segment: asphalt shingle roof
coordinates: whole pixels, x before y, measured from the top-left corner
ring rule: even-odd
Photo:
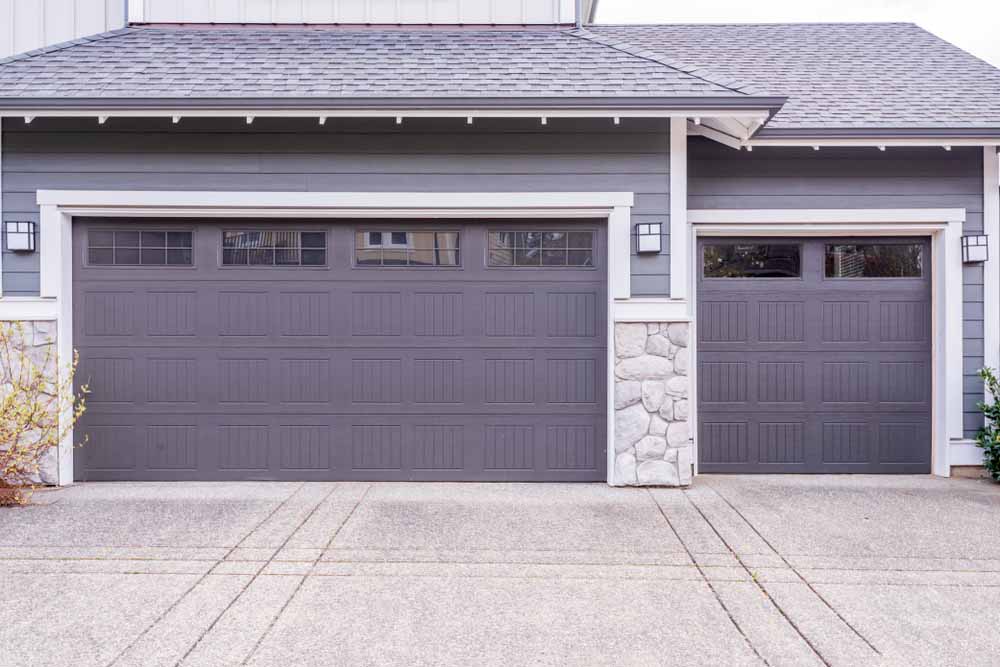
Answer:
[[[915,25],[914,24],[788,24],[595,26],[590,29],[599,35],[625,40],[636,48],[646,49],[663,57],[708,67],[714,75],[737,78],[756,88],[759,93],[787,95],[788,101],[763,132],[818,128],[1000,128],[1000,70]]]
[[[740,92],[645,58],[641,58],[562,30],[329,30],[293,28],[259,29],[128,28],[95,38],[18,56],[0,64],[0,97],[147,98],[427,98],[620,97],[741,97]]]
[[[498,30],[478,29],[421,29],[187,28],[153,27],[129,28],[0,60],[0,104],[29,100],[186,99],[321,99],[325,102],[376,99],[467,99],[471,100],[592,99],[704,99],[722,103],[752,102],[763,97],[790,99],[761,132],[765,134],[861,129],[990,129],[1000,134],[1000,71],[912,24],[593,25],[582,31],[559,29]]]

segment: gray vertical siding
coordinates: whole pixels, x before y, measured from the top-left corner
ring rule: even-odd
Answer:
[[[508,121],[482,119],[470,127],[461,120],[409,120],[400,128],[391,120],[330,122],[321,128],[314,119],[274,120],[258,118],[252,127],[233,120],[186,120],[174,127],[169,120],[112,120],[100,127],[95,120],[38,119],[28,127],[18,120],[5,121],[3,140],[3,219],[8,220],[38,220],[35,192],[39,189],[317,191],[626,191],[636,193],[635,222],[662,222],[665,236],[669,227],[669,130],[667,121],[624,120],[619,127],[606,120],[575,121],[551,119],[546,127],[532,120]],[[669,294],[669,244],[665,237],[662,256],[632,256],[633,290],[639,297]],[[3,254],[3,287],[6,295],[36,295],[39,287],[38,257]]]
[[[750,153],[738,152],[703,139],[693,139],[690,144],[689,163],[689,207],[698,209],[885,208],[963,208],[967,210],[966,233],[977,233],[983,230],[983,193],[982,150],[978,148],[957,148],[950,152],[937,148],[891,148],[883,153],[873,148],[851,149],[822,149],[763,148]],[[964,374],[964,428],[966,437],[973,437],[983,420],[975,405],[982,398],[982,385],[975,373],[983,365],[983,271],[981,265],[964,266],[963,294]]]

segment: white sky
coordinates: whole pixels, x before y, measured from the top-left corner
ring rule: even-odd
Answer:
[[[895,21],[913,22],[970,52],[1000,67],[1000,0],[600,0],[597,18],[598,23],[691,23],[764,22]]]

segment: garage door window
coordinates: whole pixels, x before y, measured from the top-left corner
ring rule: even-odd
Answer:
[[[745,244],[713,244],[705,245],[703,251],[703,269],[705,278],[799,278],[801,274],[801,246],[790,244],[773,244],[747,243]]]
[[[223,231],[222,266],[322,266],[326,264],[327,241],[325,231]]]
[[[489,231],[488,265],[492,267],[594,267],[594,231],[529,231],[525,232]]]
[[[825,256],[826,278],[920,278],[923,274],[923,246],[919,244],[840,244],[826,246]]]
[[[406,267],[456,267],[461,265],[460,248],[460,234],[456,231],[395,231],[363,230],[356,233],[355,262],[357,266]]]
[[[88,263],[93,266],[192,266],[192,231],[180,231],[91,230],[88,234]]]

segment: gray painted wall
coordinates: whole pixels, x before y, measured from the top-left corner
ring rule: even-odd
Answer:
[[[667,121],[624,120],[616,127],[609,120],[579,121],[551,119],[544,128],[537,120],[478,120],[471,128],[462,120],[408,120],[399,128],[393,120],[329,122],[321,128],[315,119],[277,120],[258,118],[250,128],[243,121],[186,119],[175,127],[169,119],[145,120],[110,119],[103,127],[94,120],[36,119],[30,126],[15,118],[3,122],[3,219],[8,220],[38,220],[35,192],[39,189],[326,191],[635,191],[634,222],[662,222],[665,237],[669,229],[669,130]],[[632,256],[633,290],[639,296],[666,295],[669,291],[669,239],[663,238],[663,256]],[[34,295],[38,293],[38,257],[3,252],[3,286],[5,295]]]
[[[966,208],[967,214],[966,233],[980,233],[983,227],[983,177],[982,150],[978,148],[957,148],[949,153],[939,148],[923,149],[891,148],[883,153],[874,148],[854,149],[824,149],[818,153],[810,149],[770,148],[758,149],[751,153],[734,151],[709,140],[691,139],[689,157],[689,206],[696,209],[883,208]],[[964,428],[967,437],[973,437],[982,421],[975,404],[982,399],[982,383],[975,374],[983,363],[983,270],[981,265],[969,265],[964,268],[963,294],[964,372]]]

